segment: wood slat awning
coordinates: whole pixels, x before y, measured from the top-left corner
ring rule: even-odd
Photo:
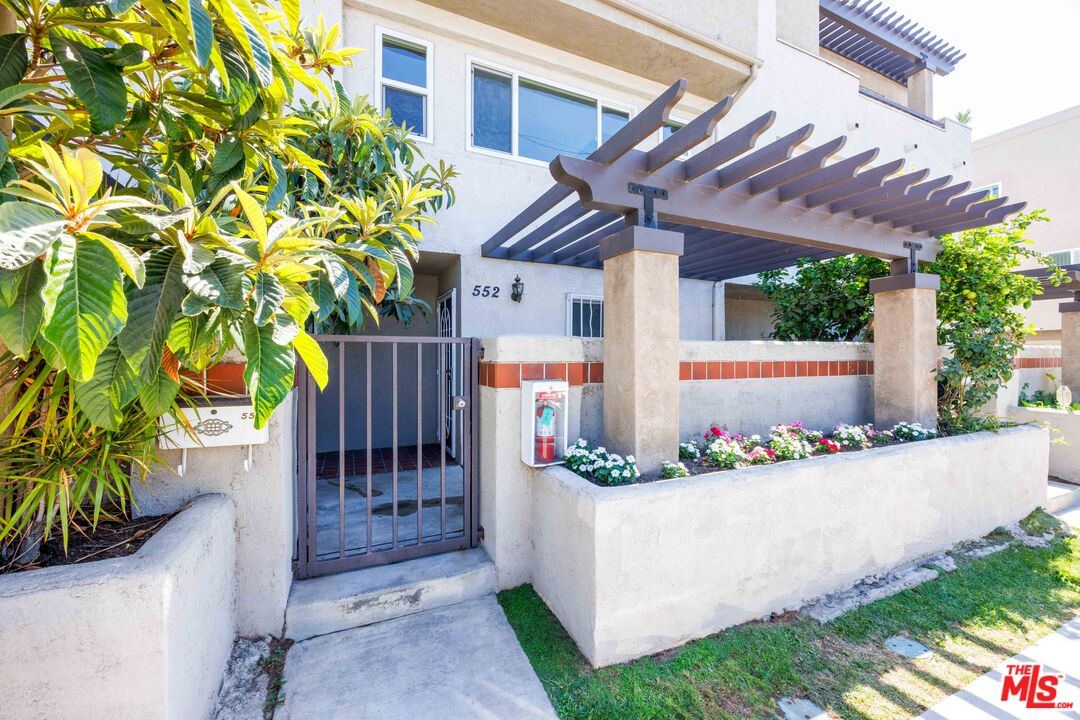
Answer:
[[[966,54],[933,33],[878,0],[820,0],[819,33],[819,45],[900,83],[906,83],[908,77],[923,69],[929,69],[939,75],[949,74]]]
[[[874,165],[879,150],[868,150],[829,164],[828,160],[845,146],[846,136],[833,138],[796,156],[794,151],[811,137],[814,125],[807,125],[775,140],[760,145],[757,140],[772,126],[777,114],[770,111],[687,157],[688,152],[707,142],[734,102],[729,96],[646,152],[635,147],[656,135],[686,90],[686,82],[680,79],[586,158],[559,155],[549,165],[556,183],[482,244],[481,253],[486,257],[594,268],[600,267],[599,239],[636,222],[685,233],[685,251],[680,261],[680,276],[718,281],[791,265],[800,257],[824,258],[852,253],[895,259],[909,257],[909,243],[920,244],[919,260],[933,260],[940,246],[935,236],[998,223],[1025,207],[1025,203],[1009,203],[1007,198],[986,199],[987,191],[969,192],[970,182],[952,183],[949,176],[928,179],[927,169],[900,174],[904,164],[901,159]],[[640,186],[654,195],[655,218],[645,218]]]
[[[1037,301],[1046,300],[1071,300],[1080,299],[1080,265],[1065,265],[1060,267],[1065,271],[1065,279],[1058,285],[1054,285],[1049,281],[1050,272],[1046,267],[1017,271],[1017,274],[1035,277],[1039,279],[1044,293],[1033,298]]]

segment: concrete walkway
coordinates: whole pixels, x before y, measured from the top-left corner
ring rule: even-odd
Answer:
[[[1012,657],[920,716],[921,720],[998,720],[1004,718],[1057,720],[1063,718],[1080,719],[1080,615],[1026,650]],[[1033,664],[1041,665],[1040,675],[1059,674],[1064,676],[1057,684],[1056,702],[1073,703],[1073,709],[1027,708],[1024,702],[1015,697],[1001,701],[1003,684],[1010,665]]]
[[[284,674],[286,701],[275,713],[276,720],[428,720],[524,720],[557,718],[548,698],[494,596],[488,596],[400,618],[308,639],[293,646],[287,656]]]
[[[1080,719],[1080,615],[1071,621],[1019,654],[1002,663],[961,690],[947,698],[920,716],[920,720],[975,720],[1011,718],[1055,720],[1061,718]],[[1064,676],[1058,684],[1057,701],[1074,704],[1071,709],[1028,708],[1019,699],[1001,700],[1004,681],[1010,665],[1033,664],[1039,664],[1041,674],[1060,674]],[[1080,503],[1053,513],[1059,519],[1080,532]]]

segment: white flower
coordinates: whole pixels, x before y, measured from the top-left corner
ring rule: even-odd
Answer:
[[[628,455],[626,458],[627,462],[632,463],[636,463],[636,458],[632,455]]]

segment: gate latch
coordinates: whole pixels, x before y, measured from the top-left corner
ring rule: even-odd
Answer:
[[[459,395],[452,396],[451,402],[453,410],[457,411],[464,410],[467,406],[468,403],[464,397]]]

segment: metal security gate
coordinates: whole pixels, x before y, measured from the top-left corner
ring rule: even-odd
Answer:
[[[381,337],[325,335],[316,337],[329,361],[328,386],[321,392],[305,367],[299,370],[298,457],[298,576],[305,578],[477,546],[479,499],[477,490],[479,341],[474,338],[438,337]]]

